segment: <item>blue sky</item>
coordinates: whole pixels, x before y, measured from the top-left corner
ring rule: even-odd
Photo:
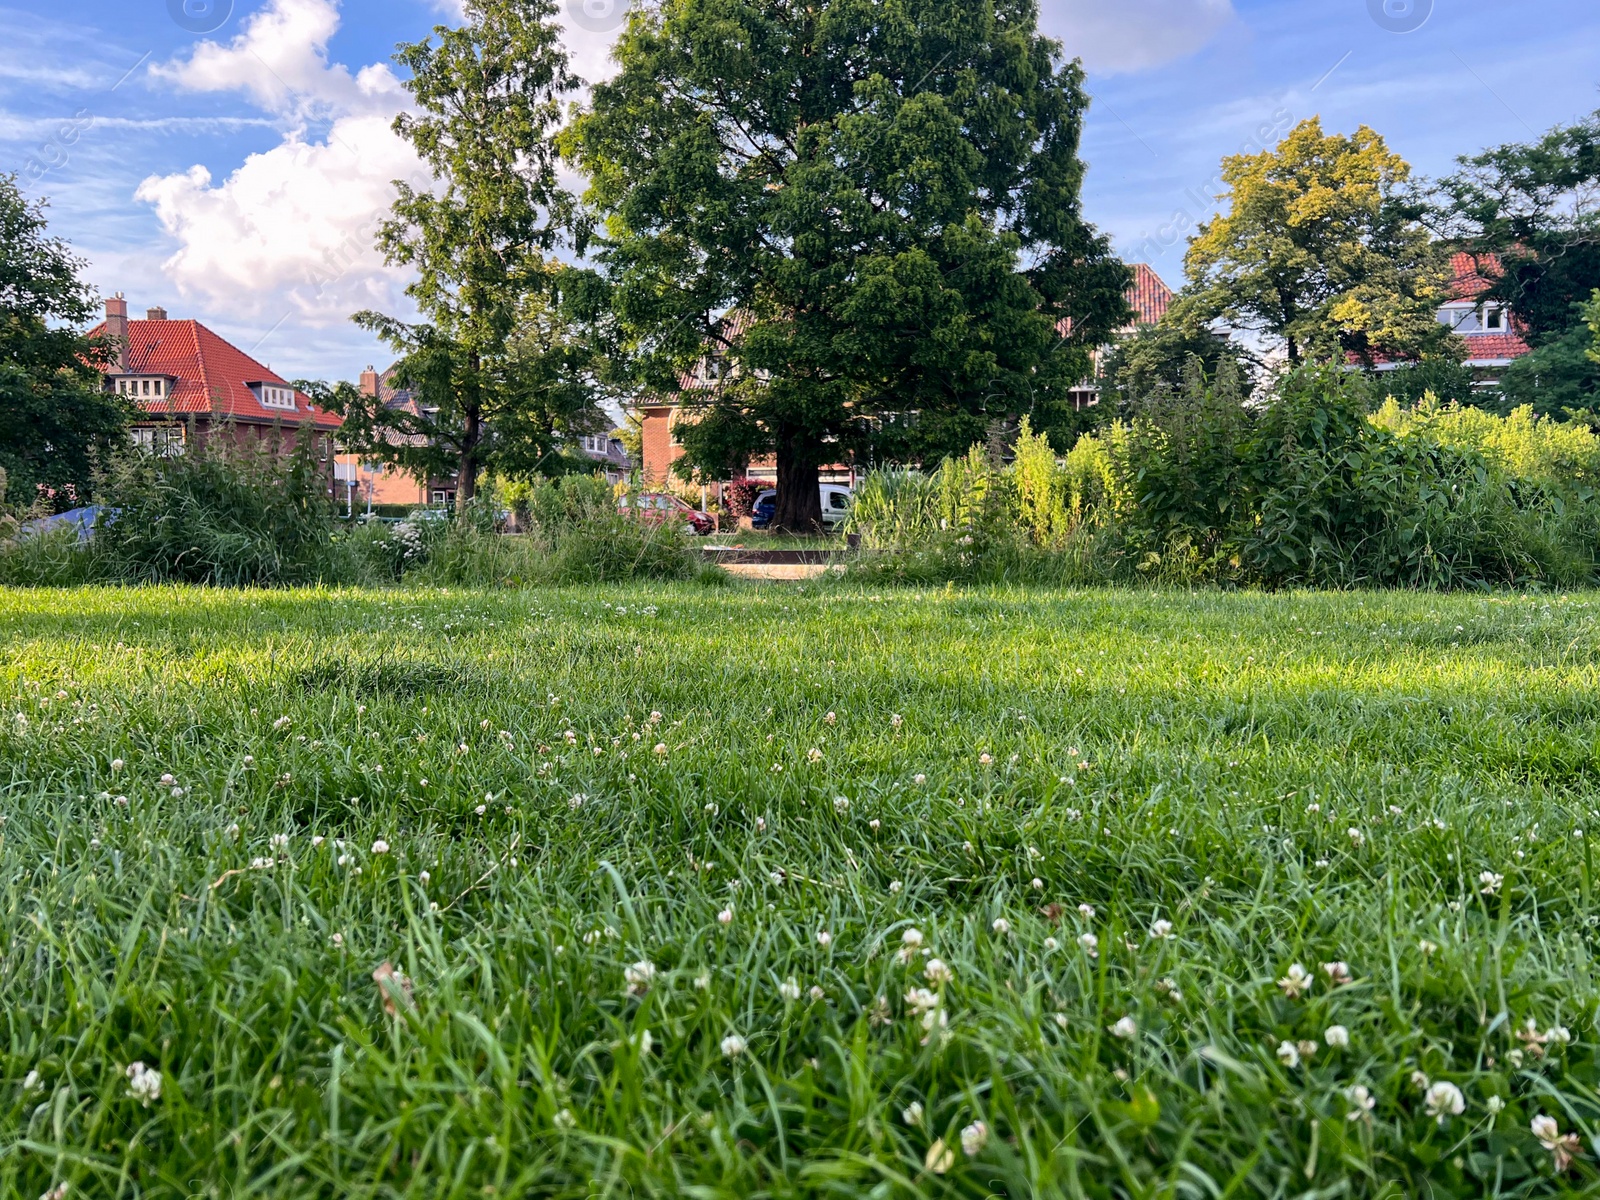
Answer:
[[[388,65],[393,45],[450,18],[452,0],[34,0],[18,7],[0,0],[0,25],[10,42],[0,60],[0,170],[21,172],[29,193],[50,198],[53,228],[89,260],[88,278],[105,294],[124,291],[136,315],[154,304],[203,321],[287,375],[350,379],[384,352],[346,318],[363,306],[405,313],[404,275],[385,267],[371,248],[371,231],[387,204],[389,181],[417,168],[386,126],[404,97]],[[1371,124],[1424,175],[1447,171],[1456,155],[1533,135],[1600,107],[1600,7],[1584,0],[1041,0],[1042,25],[1085,61],[1094,102],[1085,139],[1087,211],[1127,258],[1148,260],[1176,287],[1187,233],[1209,213],[1221,156],[1268,143],[1295,121],[1320,114],[1329,130]],[[562,0],[575,61],[591,79],[606,71],[608,0]]]

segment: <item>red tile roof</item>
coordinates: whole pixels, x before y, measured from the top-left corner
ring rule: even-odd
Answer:
[[[1139,325],[1155,325],[1165,317],[1175,294],[1148,264],[1140,263],[1133,266],[1134,280],[1127,293],[1128,304],[1135,310],[1135,323]]]
[[[288,388],[290,383],[197,321],[193,320],[128,320],[125,375],[164,375],[176,378],[168,397],[140,401],[153,414],[208,414],[215,411],[248,423],[301,424],[311,419],[319,430],[337,429],[343,422],[336,414],[315,408],[307,396],[295,390],[295,410],[263,406],[248,384],[265,383]],[[104,334],[103,324],[91,332]]]
[[[1449,286],[1451,298],[1458,301],[1477,298],[1490,290],[1504,272],[1499,256],[1492,254],[1475,255],[1459,251],[1451,256],[1452,279]]]
[[[1468,349],[1467,362],[1510,360],[1519,358],[1531,353],[1531,347],[1516,333],[1492,333],[1488,334],[1462,335]]]

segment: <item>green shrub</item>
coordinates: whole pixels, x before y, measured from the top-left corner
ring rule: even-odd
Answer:
[[[127,582],[191,582],[234,586],[279,585],[337,579],[346,565],[334,548],[332,513],[324,464],[317,459],[312,438],[302,437],[292,455],[278,456],[265,438],[249,448],[236,445],[225,426],[203,439],[194,439],[185,455],[162,457],[133,453],[114,463],[98,489],[114,512],[101,520],[94,537],[95,554],[106,577]]]
[[[4,519],[0,517],[0,586],[74,586],[95,581],[99,575],[99,562],[91,547],[81,541],[76,529],[60,529],[43,534],[18,536],[13,521],[9,538]]]

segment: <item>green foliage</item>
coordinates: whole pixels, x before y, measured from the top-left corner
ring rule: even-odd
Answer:
[[[547,592],[220,592],[179,587],[0,593],[0,757],[7,769],[0,916],[0,1195],[187,1197],[587,1196],[736,1197],[1038,1198],[1222,1195],[1535,1200],[1595,1192],[1597,970],[1592,949],[1595,597],[1161,593],[975,589],[705,589],[651,583]],[[1542,1115],[1584,1140],[1564,1170],[1530,1127]],[[133,1062],[162,1074],[148,1107],[129,1092]],[[1435,1117],[1417,1073],[1462,1095]],[[925,1167],[936,1140],[952,1149],[944,1175]],[[405,976],[387,993],[372,977],[385,962]]]
[[[1363,126],[1352,135],[1324,135],[1319,118],[1300,123],[1276,149],[1224,159],[1225,210],[1192,238],[1184,265],[1191,282],[1183,297],[1199,324],[1222,320],[1259,331],[1285,345],[1290,362],[1340,363],[1351,354],[1370,365],[1380,357],[1422,357],[1460,353],[1450,334],[1435,318],[1447,273],[1443,254],[1419,220],[1425,210],[1403,194],[1410,170],[1376,132]]]
[[[395,407],[346,385],[328,390],[328,404],[346,417],[345,436],[359,452],[424,473],[456,472],[458,504],[466,508],[485,469],[525,475],[539,472],[556,451],[558,435],[594,432],[605,423],[594,403],[590,352],[561,305],[555,278],[562,272],[547,257],[570,218],[571,199],[560,186],[552,135],[562,119],[562,99],[576,88],[550,0],[467,0],[462,27],[437,27],[431,39],[401,46],[396,56],[416,106],[394,125],[432,171],[435,186],[418,190],[400,181],[392,215],[377,237],[388,263],[412,268],[417,275],[407,290],[427,320],[413,325],[370,311],[354,318],[400,354],[395,383],[414,392],[416,403]]]
[[[183,582],[239,586],[284,585],[336,578],[345,565],[336,557],[326,467],[317,457],[314,437],[299,437],[292,455],[280,455],[268,437],[246,447],[236,444],[227,426],[219,426],[202,438],[190,437],[187,453],[168,457],[131,453],[120,456],[97,488],[112,512],[103,517],[90,543],[101,577],[129,583]]]
[[[0,488],[0,501],[25,510],[40,500],[58,512],[89,500],[95,468],[123,446],[130,409],[127,400],[107,392],[99,368],[115,351],[102,339],[89,339],[80,330],[94,315],[94,290],[78,277],[85,264],[61,241],[47,236],[43,202],[31,205],[20,192],[15,176],[0,175],[0,469],[7,485]]]
[[[1436,225],[1448,239],[1479,255],[1498,255],[1504,270],[1486,298],[1507,303],[1536,347],[1561,339],[1575,326],[1575,308],[1588,300],[1600,283],[1600,213],[1596,205],[1600,176],[1600,116],[1599,112],[1571,125],[1557,128],[1529,143],[1504,145],[1459,160],[1459,171],[1439,183],[1434,201]]]
[[[1547,338],[1529,354],[1514,361],[1500,372],[1499,389],[1505,409],[1528,405],[1541,415],[1560,416],[1571,414],[1590,421],[1600,418],[1600,365],[1590,356],[1594,346],[1594,336],[1586,322],[1576,322],[1562,333]]]
[[[682,426],[683,470],[724,474],[764,451],[778,454],[779,527],[804,531],[819,523],[817,467],[853,455],[897,462],[931,461],[981,440],[991,419],[1027,412],[1043,427],[1087,372],[1089,352],[1126,318],[1127,271],[1081,214],[1079,141],[1086,100],[1080,69],[1039,33],[1032,0],[915,0],[896,6],[809,0],[682,0],[636,10],[615,52],[621,72],[594,90],[592,106],[572,127],[567,149],[593,181],[588,198],[610,300],[645,386],[677,391],[679,374],[712,359],[718,386],[683,396],[696,419]],[[1070,315],[1075,333],[1064,343],[1055,331]]]
[[[1500,388],[1486,389],[1478,386],[1477,377],[1472,369],[1453,359],[1438,357],[1402,364],[1390,371],[1383,372],[1375,384],[1383,394],[1396,400],[1403,406],[1417,405],[1430,396],[1440,402],[1496,409],[1501,406],[1505,380],[1503,375]]]
[[[871,546],[897,551],[888,570],[916,580],[1017,578],[1081,582],[1113,579],[1257,586],[1399,586],[1437,589],[1505,585],[1581,586],[1594,580],[1600,543],[1600,438],[1587,428],[1539,419],[1527,408],[1503,418],[1479,409],[1425,402],[1405,410],[1393,399],[1371,416],[1372,384],[1361,373],[1304,369],[1281,382],[1265,405],[1248,403],[1229,364],[1208,381],[1194,361],[1185,386],[1148,397],[1132,419],[1080,440],[1063,464],[1025,429],[1012,466],[1001,470],[980,450],[945,462],[935,476],[873,475],[859,490],[853,521]]]
[[[1103,424],[1130,414],[1140,403],[1155,393],[1182,387],[1192,360],[1197,360],[1207,376],[1215,376],[1225,361],[1231,363],[1247,392],[1253,390],[1263,370],[1258,357],[1234,339],[1209,329],[1195,319],[1193,302],[1180,300],[1161,323],[1141,327],[1132,335],[1117,341],[1101,363],[1102,402],[1090,413]]]

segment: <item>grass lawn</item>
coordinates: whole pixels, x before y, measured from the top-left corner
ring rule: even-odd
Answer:
[[[505,592],[0,591],[0,1196],[202,1197],[1519,1196],[1592,1192],[1600,1111],[1591,854],[1600,732],[1598,598],[865,591],[834,586]]]

